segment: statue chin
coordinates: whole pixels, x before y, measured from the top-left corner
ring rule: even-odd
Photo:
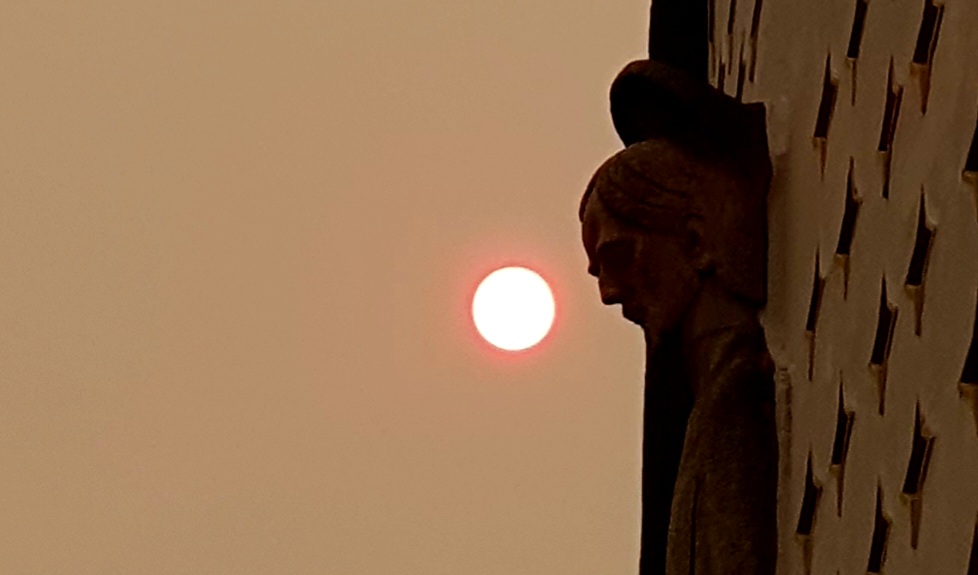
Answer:
[[[636,306],[624,305],[622,307],[622,315],[626,320],[639,326],[644,327],[645,322],[643,318],[644,316],[640,308]]]

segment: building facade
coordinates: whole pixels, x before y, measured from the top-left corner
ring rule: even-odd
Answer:
[[[767,0],[709,0],[709,72],[712,84],[740,100],[765,103],[774,177],[769,196],[768,304],[762,317],[777,370],[781,473],[779,492],[780,574],[853,574],[857,573],[975,575],[978,571],[978,332],[975,319],[978,296],[978,65],[978,2],[967,0]]]

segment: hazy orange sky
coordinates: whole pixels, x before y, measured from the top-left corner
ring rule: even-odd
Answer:
[[[576,204],[593,169],[620,146],[608,115],[607,92],[615,73],[645,50],[649,0],[490,1],[167,2],[7,2],[0,15],[0,573],[257,573],[551,575],[635,573],[637,568],[643,351],[640,331],[600,304],[579,240]],[[467,309],[480,275],[508,262],[533,266],[551,282],[558,297],[557,326],[540,348],[519,357],[492,351],[474,335]]]

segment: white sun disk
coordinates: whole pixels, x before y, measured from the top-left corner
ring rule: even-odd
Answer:
[[[509,351],[524,350],[537,344],[546,336],[552,326],[555,315],[555,303],[551,289],[544,279],[534,271],[520,267],[507,267],[496,270],[484,278],[476,290],[472,304],[472,316],[477,329],[484,339],[497,348]]]

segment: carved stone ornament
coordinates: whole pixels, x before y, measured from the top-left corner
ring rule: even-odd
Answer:
[[[626,147],[599,167],[587,187],[579,209],[584,246],[604,304],[621,306],[625,318],[643,327],[647,346],[642,487],[641,575],[773,575],[777,556],[776,513],[778,447],[775,424],[773,369],[757,314],[765,302],[766,230],[766,196],[771,176],[762,104],[744,105],[667,63],[644,60],[628,64],[611,86],[611,109],[615,126]]]

